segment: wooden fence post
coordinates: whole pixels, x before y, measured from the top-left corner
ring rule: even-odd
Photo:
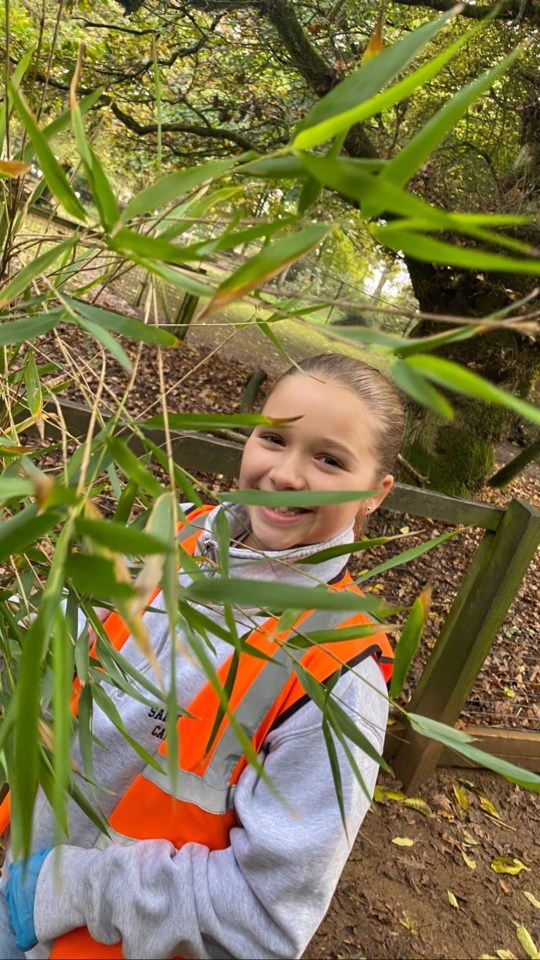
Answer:
[[[433,651],[417,686],[410,707],[410,711],[453,726],[457,719],[523,578],[540,540],[540,511],[524,501],[512,500],[496,531],[487,530],[475,554]],[[408,791],[413,791],[433,772],[443,748],[437,742],[421,737],[408,728],[403,742],[396,752],[392,764],[395,773]]]

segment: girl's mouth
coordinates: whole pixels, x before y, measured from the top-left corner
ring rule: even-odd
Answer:
[[[261,506],[260,509],[262,516],[271,521],[278,522],[285,522],[295,520],[302,516],[312,512],[305,508],[270,507]]]

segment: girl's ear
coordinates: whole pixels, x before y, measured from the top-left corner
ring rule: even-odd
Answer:
[[[388,473],[384,478],[380,484],[378,484],[378,492],[362,502],[359,512],[359,516],[364,516],[374,512],[382,502],[390,491],[394,483],[394,477]]]

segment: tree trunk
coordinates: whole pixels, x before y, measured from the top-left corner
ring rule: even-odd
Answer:
[[[428,477],[431,487],[456,496],[469,496],[482,487],[493,474],[496,447],[507,438],[518,419],[510,410],[453,393],[450,397],[456,416],[450,424],[431,411],[414,404],[403,448],[403,455],[418,471]],[[540,370],[540,346],[529,338],[501,328],[495,331],[445,348],[440,354],[463,365],[514,395],[527,398]],[[436,313],[466,316],[483,316],[510,304],[512,293],[500,281],[485,276],[433,268],[429,265],[409,263],[414,288],[422,310]],[[442,325],[424,321],[416,326],[412,336],[425,336],[442,330]]]

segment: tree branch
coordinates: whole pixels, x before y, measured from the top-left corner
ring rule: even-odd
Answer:
[[[518,22],[536,18],[540,13],[540,5],[537,0],[503,0],[500,11],[496,14],[495,19]],[[394,2],[407,6],[422,7],[436,11],[444,12],[455,6],[455,0],[394,0]],[[472,5],[465,3],[459,14],[464,17],[480,20],[484,18],[494,10],[491,4]]]
[[[213,127],[192,125],[180,122],[166,122],[161,124],[161,131],[166,132],[174,132],[191,134],[203,138],[211,138],[234,143],[244,150],[248,151],[253,149],[253,143],[237,132]],[[109,103],[112,111],[119,121],[129,129],[141,136],[158,132],[158,123],[141,124],[123,111],[107,97],[103,100]]]

